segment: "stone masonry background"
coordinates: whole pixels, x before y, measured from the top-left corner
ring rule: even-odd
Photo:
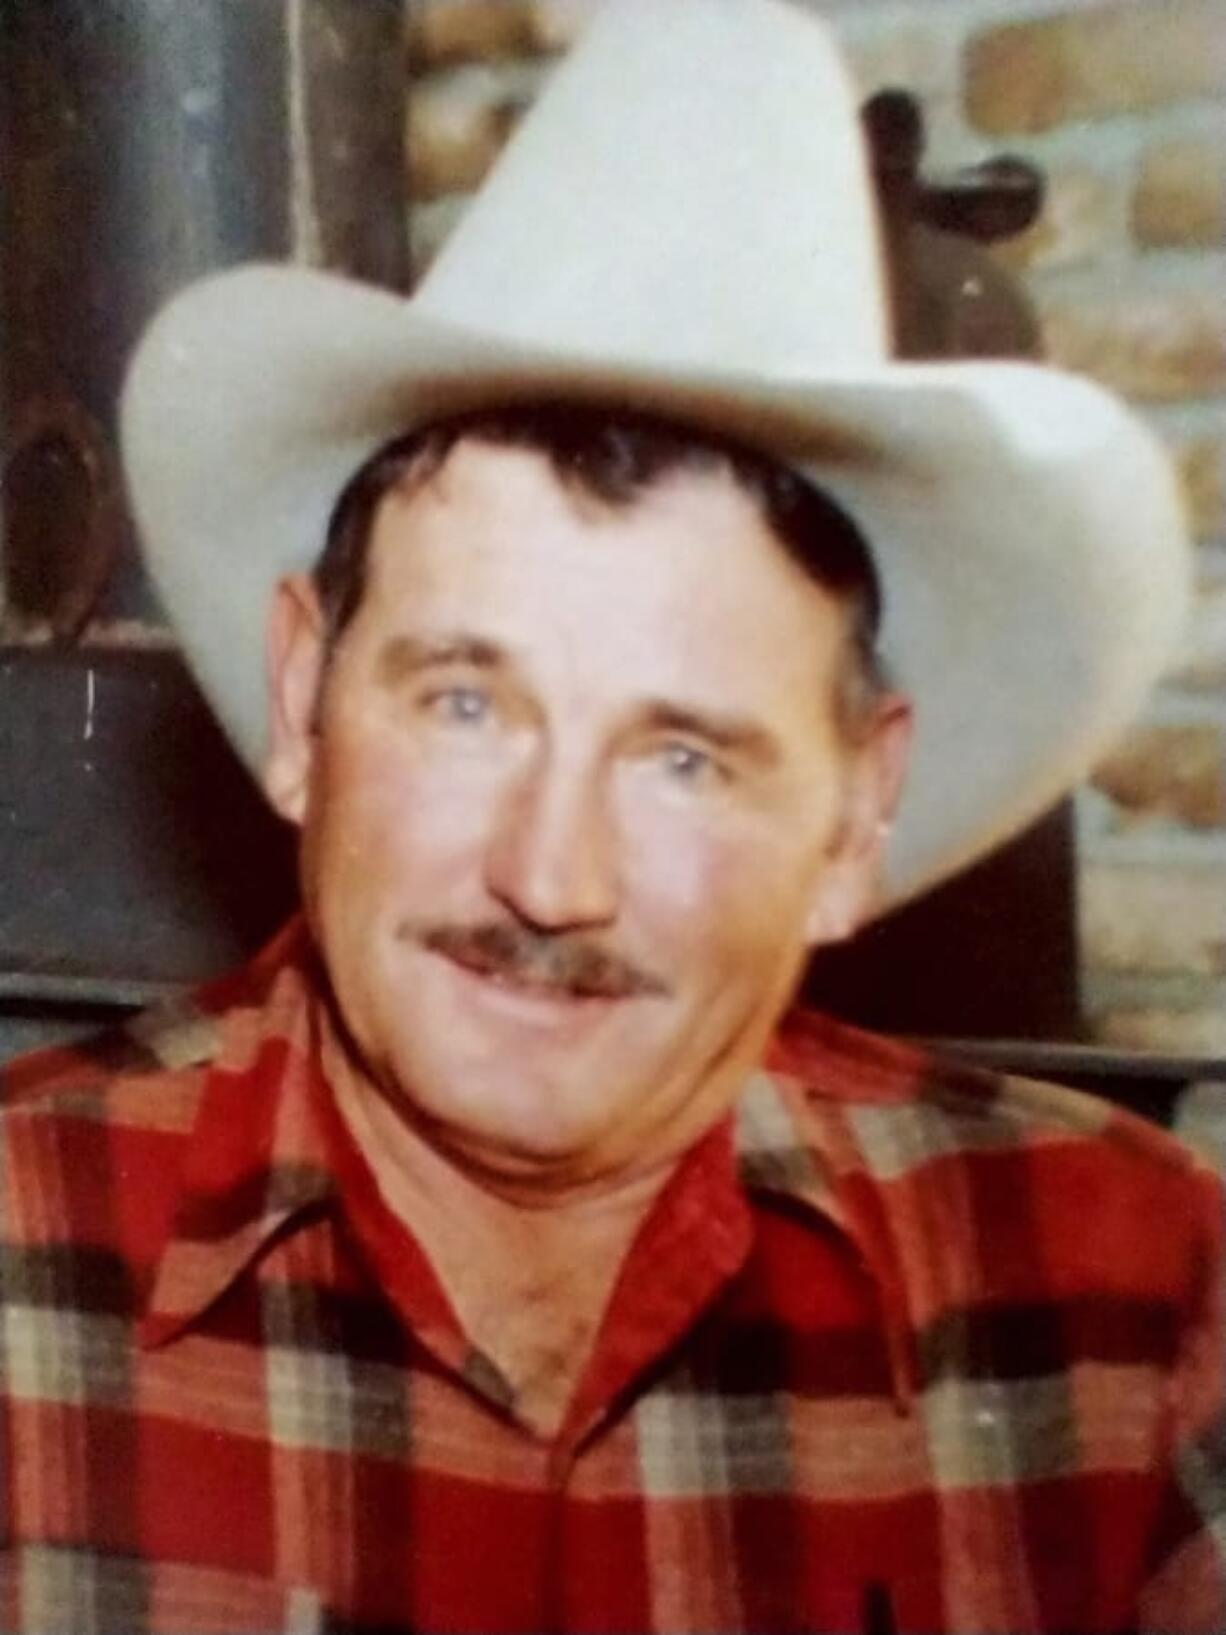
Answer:
[[[928,134],[926,169],[941,169],[1007,151],[1035,161],[1048,181],[1042,218],[995,253],[1022,278],[1041,317],[1048,359],[1112,386],[1134,404],[1168,445],[1181,472],[1196,540],[1197,603],[1181,649],[1146,712],[1077,794],[1082,1003],[1093,1036],[1107,1045],[1164,1051],[1226,1054],[1226,526],[1223,490],[1226,440],[1226,3],[1204,0],[791,0],[829,15],[842,37],[864,96],[887,85],[909,88],[923,101]],[[407,141],[411,236],[416,270],[423,271],[545,76],[601,0],[408,0],[409,69]]]

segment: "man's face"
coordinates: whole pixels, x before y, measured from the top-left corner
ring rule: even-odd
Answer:
[[[358,1062],[440,1145],[487,1172],[581,1182],[665,1160],[693,1140],[734,1098],[793,987],[809,946],[849,931],[871,890],[883,811],[893,802],[906,733],[905,709],[890,705],[854,752],[838,734],[833,701],[845,638],[842,610],[789,560],[748,498],[723,471],[667,477],[626,508],[612,509],[564,489],[540,454],[462,442],[433,477],[385,499],[376,517],[365,596],[324,671],[318,607],[305,580],[283,585],[273,623],[274,729],[268,788],[279,810],[302,825],[304,899]]]

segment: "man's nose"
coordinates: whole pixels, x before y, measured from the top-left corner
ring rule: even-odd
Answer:
[[[505,793],[486,858],[486,887],[523,920],[549,930],[609,924],[615,916],[618,903],[617,877],[605,786],[597,767],[564,764],[544,746]]]

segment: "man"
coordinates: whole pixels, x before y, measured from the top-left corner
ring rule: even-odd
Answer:
[[[126,458],[155,573],[213,700],[301,839],[302,917],[252,966],[94,1063],[65,1057],[12,1071],[5,1143],[3,1368],[8,1481],[0,1624],[13,1629],[1212,1630],[1223,1618],[1219,1191],[1215,1180],[1169,1138],[1082,1097],[955,1069],[817,1018],[781,1019],[807,951],[961,864],[1025,820],[1088,762],[1152,673],[1181,598],[1170,483],[1144,434],[1095,390],[1028,368],[905,369],[889,365],[853,103],[824,33],[771,0],[679,0],[665,32],[647,5],[613,5],[552,86],[425,287],[410,304],[294,270],[244,270],[185,292],[145,341],[125,401]],[[745,243],[727,242],[729,189],[754,186]],[[266,740],[255,669],[270,590]],[[647,131],[671,158],[642,176]],[[773,94],[738,122],[747,85]]]

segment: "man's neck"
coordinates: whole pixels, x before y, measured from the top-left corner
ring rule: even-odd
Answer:
[[[608,1178],[597,1188],[560,1189],[552,1179],[537,1189],[521,1174],[501,1189],[493,1177],[478,1176],[433,1142],[360,1072],[338,1041],[325,1043],[324,1063],[342,1117],[371,1170],[383,1200],[424,1250],[471,1344],[498,1368],[515,1394],[516,1414],[542,1435],[556,1434],[593,1349],[618,1273],[635,1236],[671,1173],[674,1162],[645,1173]]]

